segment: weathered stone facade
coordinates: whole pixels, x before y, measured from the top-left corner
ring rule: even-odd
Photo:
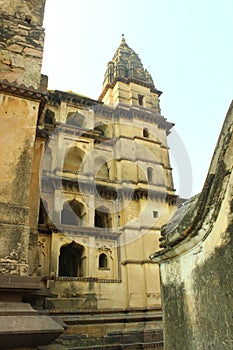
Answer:
[[[79,327],[78,312],[96,312],[98,321],[103,312],[111,325],[107,329],[104,321],[99,328],[98,335],[103,338],[107,331],[119,331],[124,342],[134,336],[143,343],[147,341],[150,349],[156,339],[157,347],[162,346],[161,335],[161,316],[159,312],[161,305],[158,266],[148,258],[152,249],[158,249],[160,228],[174,212],[177,198],[173,185],[167,142],[167,136],[173,125],[160,114],[159,99],[161,92],[157,90],[149,73],[145,70],[138,56],[127,44],[124,38],[107,68],[102,92],[98,101],[71,92],[47,91],[46,77],[41,77],[44,31],[42,26],[45,1],[17,0],[13,4],[0,0],[0,14],[2,22],[2,38],[0,44],[1,137],[2,143],[0,158],[1,169],[0,196],[1,229],[0,234],[0,279],[5,283],[0,288],[1,298],[9,303],[17,299],[17,305],[11,309],[11,315],[5,315],[8,306],[3,305],[0,311],[5,317],[17,316],[20,310],[24,310],[25,317],[34,311],[28,306],[22,309],[21,299],[28,300],[36,307],[60,316],[67,324],[71,323],[62,341],[65,347],[66,337],[72,334],[76,345],[78,332],[84,329],[94,337],[97,326]],[[26,325],[30,325],[30,316],[15,327],[12,334],[20,333],[20,339],[12,337],[12,343],[6,329],[1,333],[2,344],[34,347],[55,338],[64,329],[48,317],[38,330],[38,338],[24,340]],[[76,315],[72,321],[62,316],[65,312]],[[152,324],[155,320],[158,333],[152,334]],[[47,336],[38,340],[42,331]],[[28,332],[37,333],[32,326]],[[108,336],[110,342],[118,337]],[[138,342],[134,349],[142,347]],[[40,285],[45,288],[36,292]],[[125,328],[127,322],[131,323]]]
[[[44,15],[45,0],[38,0],[36,6],[34,0],[26,1],[16,0],[12,3],[4,0],[0,0],[0,4],[1,14],[0,12],[1,28],[0,53],[0,64],[1,80],[7,79],[6,80],[11,83],[23,84],[28,87],[31,86],[36,89],[38,88],[40,84],[44,37],[44,30],[42,26]]]
[[[233,180],[232,175],[233,153],[233,139],[232,135],[233,115],[233,103],[232,103],[225,119],[202,192],[197,196],[189,201],[175,213],[174,218],[162,229],[161,246],[163,250],[151,255],[152,259],[160,264],[160,269],[162,289],[165,350],[199,350],[206,349],[227,350],[233,348],[232,341],[233,328],[232,319],[232,293],[233,287],[232,270],[233,260],[232,256],[233,212]]]
[[[28,249],[30,232],[29,221],[29,210],[30,186],[36,129],[37,122],[45,103],[45,97],[42,91],[34,90],[40,87],[44,32],[42,25],[45,1],[39,1],[36,7],[32,1],[15,1],[14,5],[1,0],[0,4],[1,28],[0,61],[1,87],[1,135],[2,147],[0,163],[1,169],[0,197],[1,209],[1,248],[0,272],[5,273],[12,273],[22,275],[28,274]],[[32,54],[32,50],[40,52],[38,55]]]
[[[42,169],[41,214],[45,213],[39,224],[39,234],[41,276],[49,281],[48,285],[53,293],[60,298],[70,297],[65,304],[76,303],[76,307],[104,309],[108,308],[123,309],[160,307],[160,293],[157,267],[148,258],[152,245],[157,249],[160,227],[173,213],[176,203],[168,154],[166,136],[172,126],[159,113],[158,91],[149,82],[138,80],[124,82],[120,76],[116,67],[115,83],[126,87],[123,95],[121,88],[114,95],[116,99],[108,105],[72,93],[56,91],[49,92],[44,130],[38,131],[38,135],[47,132],[47,140]],[[76,261],[75,267],[64,267],[63,260],[67,261],[66,254],[74,254]],[[123,52],[131,51],[123,38],[120,46],[117,51],[117,63]],[[140,89],[142,95],[146,91],[142,106],[138,98],[130,102],[127,96],[138,95]],[[104,83],[102,98],[108,94],[112,87]],[[65,300],[61,302],[56,298],[52,302],[56,303],[56,307],[64,307]]]
[[[0,135],[1,145],[0,166],[1,170],[0,191],[0,298],[0,348],[32,346],[39,344],[46,344],[63,332],[63,328],[47,316],[41,317],[29,304],[21,303],[23,295],[36,290],[41,287],[40,278],[30,277],[29,255],[31,240],[31,229],[29,224],[32,169],[37,123],[42,114],[45,103],[45,97],[43,92],[38,90],[41,79],[41,69],[43,46],[43,30],[42,25],[44,6],[44,1],[38,1],[36,7],[34,1],[29,1],[0,2],[1,31],[0,50],[0,105],[1,127]]]

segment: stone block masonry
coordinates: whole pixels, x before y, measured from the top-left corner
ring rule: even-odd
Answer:
[[[44,0],[40,0],[39,11],[33,5],[33,1],[25,1],[23,8],[19,1],[14,1],[14,5],[13,3],[0,0],[0,72],[1,80],[5,79],[12,83],[23,84],[27,86],[31,86],[36,89],[39,87],[41,76],[41,71],[43,51],[44,35],[44,30],[42,26],[44,4]]]

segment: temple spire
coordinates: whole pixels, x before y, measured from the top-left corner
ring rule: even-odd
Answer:
[[[104,77],[103,89],[99,99],[100,100],[106,103],[111,103],[122,102],[132,104],[137,104],[145,106],[152,106],[149,108],[160,110],[159,107],[158,96],[162,93],[156,89],[152,78],[148,71],[144,67],[137,53],[133,49],[129,47],[125,39],[125,35],[122,34],[120,43],[111,61],[108,62],[107,68]],[[146,94],[148,97],[143,98]]]
[[[104,82],[104,86],[107,84],[112,83],[114,79],[125,79],[137,81],[138,84],[146,85],[151,88],[154,88],[154,83],[149,73],[145,70],[141,61],[139,57],[134,50],[129,47],[125,39],[124,33],[122,35],[121,42],[114,55],[112,60],[109,63],[105,75]]]

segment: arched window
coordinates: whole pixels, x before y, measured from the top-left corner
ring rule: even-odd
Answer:
[[[100,137],[109,137],[111,133],[111,129],[109,124],[98,123],[100,124],[96,124],[94,128],[94,131],[98,133]],[[96,139],[95,142],[101,142],[97,140],[99,139]]]
[[[84,156],[84,152],[80,149],[77,147],[71,147],[67,153],[65,157],[65,158],[63,166],[63,171],[68,172],[78,172],[81,165],[83,156]]]
[[[105,136],[105,132],[106,126],[102,125],[99,125],[95,127],[94,130],[98,132],[100,136]]]
[[[96,158],[94,161],[94,173],[97,179],[98,178],[109,179],[109,171],[107,162],[104,159],[100,158]]]
[[[62,212],[61,213],[61,224],[67,225],[82,226],[82,216],[83,208],[84,208],[83,204],[75,200],[71,200],[73,201],[66,202],[64,203]]]
[[[107,255],[103,253],[102,252],[99,256],[99,268],[102,269],[106,269],[108,266],[107,261],[108,263]]]
[[[144,96],[139,94],[138,97],[138,104],[141,106],[145,105],[144,104]]]
[[[59,276],[78,277],[83,277],[85,273],[85,270],[84,247],[78,244],[73,241],[72,243],[68,244],[65,245],[60,248],[59,265]]]
[[[147,128],[144,128],[143,131],[143,137],[148,138],[149,138],[149,132]]]
[[[108,213],[106,208],[102,207],[95,210],[95,227],[102,228],[110,228],[111,226],[111,219],[109,213]]]
[[[153,178],[153,170],[150,166],[148,169],[147,167],[147,176],[148,182],[152,182]]]

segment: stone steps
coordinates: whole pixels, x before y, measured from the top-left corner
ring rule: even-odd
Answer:
[[[163,344],[162,335],[155,332],[153,332],[153,337],[154,339],[150,341],[146,341],[140,338],[144,338],[139,332],[132,333],[120,334],[116,335],[108,334],[107,336],[99,338],[90,338],[86,335],[71,336],[71,337],[64,336],[57,340],[54,344],[59,344],[63,349],[72,350],[87,350],[96,349],[100,350],[109,349],[120,349],[124,350],[131,349],[163,349]]]
[[[155,343],[144,343],[124,344],[118,344],[112,345],[114,344],[101,346],[95,346],[81,347],[69,348],[69,350],[104,350],[108,349],[113,350],[132,350],[130,349],[139,350],[143,349],[146,350],[148,349],[153,350],[153,349],[162,350],[163,348],[163,341]]]
[[[163,349],[162,313],[159,309],[150,310],[74,310],[51,309],[46,311],[49,315],[60,319],[67,327],[64,333],[54,342],[52,346],[48,347],[42,350],[88,350],[94,349],[98,350],[107,349],[117,350],[142,349]]]

